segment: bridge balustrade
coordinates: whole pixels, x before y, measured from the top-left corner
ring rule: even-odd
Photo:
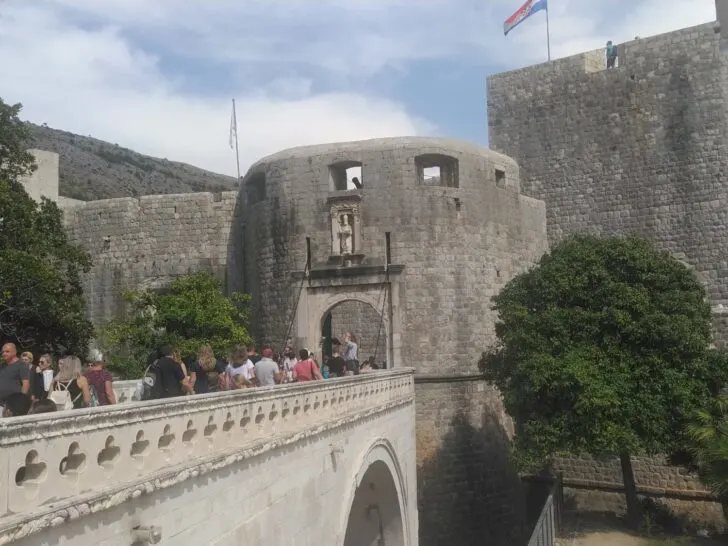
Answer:
[[[412,369],[400,369],[345,378],[124,404],[36,415],[0,420],[0,515],[0,545],[33,533],[34,528],[54,525],[123,503],[151,491],[170,486],[196,475],[213,471],[276,447],[297,441],[336,421],[344,425],[370,410],[377,411],[389,405],[396,406],[414,398],[414,377]]]

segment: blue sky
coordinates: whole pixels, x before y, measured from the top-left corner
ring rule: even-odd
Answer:
[[[546,60],[544,13],[538,13],[504,38],[501,24],[524,0],[6,0],[0,4],[0,58],[3,68],[0,95],[6,101],[23,102],[25,119],[78,133],[88,134],[152,155],[189,163],[225,174],[235,174],[235,158],[228,146],[231,96],[237,100],[242,167],[262,156],[290,146],[398,135],[441,135],[487,144],[485,75]],[[560,57],[602,47],[608,38],[618,42],[715,20],[714,0],[613,0],[609,2],[574,0],[550,0],[552,57]]]

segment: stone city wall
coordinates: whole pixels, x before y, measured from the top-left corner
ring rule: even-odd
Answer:
[[[94,262],[92,270],[84,278],[84,289],[90,318],[96,324],[124,313],[124,306],[121,295],[123,291],[141,288],[158,288],[164,286],[176,277],[203,270],[210,271],[225,281],[227,270],[228,241],[236,209],[237,192],[224,192],[220,194],[204,193],[152,196],[94,201],[65,208],[65,222],[72,239],[90,252]]]
[[[632,461],[636,484],[640,494],[652,498],[669,509],[672,514],[698,526],[720,532],[728,531],[728,524],[721,505],[698,477],[683,468],[672,466],[662,457],[633,457]],[[556,472],[563,472],[567,494],[578,508],[595,511],[607,511],[620,514],[626,511],[621,467],[619,460],[599,460],[589,457],[565,457],[557,460],[554,466]]]
[[[505,412],[499,392],[481,379],[454,378],[432,381],[422,378],[416,380],[416,414],[419,510],[421,545],[433,545],[469,546],[475,544],[502,546],[526,543],[529,529],[525,529],[525,501],[519,476],[509,460],[509,439],[513,434],[512,420]]]
[[[535,262],[547,249],[544,203],[519,195],[518,166],[508,157],[466,143],[433,138],[393,138],[290,149],[263,159],[251,167],[243,182],[245,230],[245,282],[253,296],[262,339],[282,340],[278,317],[291,312],[299,289],[311,297],[302,299],[297,312],[306,316],[302,323],[321,321],[328,309],[313,302],[317,294],[345,290],[348,295],[367,292],[376,306],[381,290],[365,283],[386,274],[390,285],[391,340],[401,356],[392,365],[415,367],[418,377],[430,381],[417,386],[417,442],[420,510],[424,515],[420,542],[425,546],[447,542],[455,546],[471,544],[474,537],[490,537],[489,544],[513,544],[510,532],[523,522],[523,504],[513,490],[518,477],[508,471],[503,443],[506,414],[488,411],[496,398],[477,377],[477,362],[483,350],[495,340],[491,299],[509,279]],[[332,258],[332,231],[329,207],[343,199],[355,200],[360,211],[362,263],[351,267],[351,277]],[[362,189],[343,191],[334,186],[338,165],[359,165]],[[304,268],[307,237],[310,242],[314,280],[293,279],[291,274]],[[386,234],[390,233],[391,267],[389,273],[367,273],[386,263]],[[439,177],[425,178],[422,173],[435,162],[441,166]],[[456,375],[455,383],[441,383]]]
[[[592,232],[608,234],[638,233],[690,264],[704,281],[716,312],[717,342],[724,342],[728,331],[724,305],[728,300],[728,267],[724,249],[728,247],[728,184],[723,173],[728,172],[728,139],[725,114],[728,66],[713,23],[619,45],[620,56],[618,69],[598,71],[594,52],[488,77],[488,120],[491,146],[520,162],[522,192],[546,202],[549,240],[553,242],[571,233]],[[694,478],[659,459],[636,462],[637,483],[661,496],[677,511],[724,527],[725,521],[718,505],[710,500],[689,500],[705,488]],[[622,487],[618,460],[605,463],[572,459],[559,461],[567,479],[582,484],[577,490],[582,505],[597,509],[620,505],[621,495],[604,491],[600,484]]]
[[[423,138],[397,138],[297,148],[264,158],[250,168],[241,191],[246,192],[251,185],[264,183],[266,197],[244,206],[244,238],[245,271],[231,270],[230,279],[244,277],[245,288],[252,294],[255,313],[259,318],[260,338],[274,343],[285,338],[285,323],[279,317],[291,315],[301,282],[290,275],[301,270],[306,262],[306,238],[310,240],[313,270],[328,268],[332,252],[332,239],[329,200],[355,195],[360,199],[361,249],[365,265],[382,265],[385,260],[386,233],[390,233],[392,265],[404,266],[400,275],[389,279],[400,286],[399,301],[393,303],[403,320],[401,346],[407,348],[400,365],[413,366],[421,373],[466,373],[475,371],[482,350],[494,341],[494,318],[490,300],[511,277],[535,262],[546,250],[544,203],[518,195],[518,166],[505,156],[463,142]],[[436,156],[455,163],[457,187],[429,186],[419,178],[418,157]],[[331,187],[331,166],[343,162],[360,163],[363,189],[340,193]],[[448,358],[434,358],[434,351]],[[309,317],[318,322],[322,317]]]
[[[728,248],[728,184],[723,173],[728,172],[726,112],[728,84],[728,61],[719,47],[720,37],[712,23],[619,45],[620,59],[617,69],[596,71],[585,70],[585,59],[593,57],[593,52],[488,77],[488,122],[491,147],[519,161],[523,194],[546,201],[549,240],[553,242],[572,232],[639,233],[693,266],[704,281],[714,306],[728,303],[728,266],[723,249]],[[724,339],[727,331],[719,330],[719,341]]]

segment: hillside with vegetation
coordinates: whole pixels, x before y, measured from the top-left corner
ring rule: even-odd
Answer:
[[[28,123],[34,140],[33,147],[58,153],[60,157],[60,195],[86,201],[100,199],[161,194],[228,191],[237,187],[235,178],[200,169],[190,165],[144,155],[112,143],[90,137]]]

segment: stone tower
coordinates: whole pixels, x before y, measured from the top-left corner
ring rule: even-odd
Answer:
[[[508,466],[505,441],[511,429],[498,396],[482,381],[476,366],[480,355],[494,340],[494,318],[490,300],[511,277],[533,264],[547,249],[544,202],[520,195],[518,164],[504,155],[460,142],[426,138],[395,138],[290,149],[265,158],[253,165],[243,180],[240,202],[242,209],[232,230],[235,258],[229,262],[228,280],[236,288],[252,293],[258,339],[278,347],[289,337],[298,346],[325,351],[326,338],[352,330],[360,337],[361,360],[378,351],[377,361],[417,369],[417,450],[421,544],[512,544],[509,534],[523,517],[517,477]]]
[[[728,105],[728,60],[720,42],[727,35],[720,24],[712,23],[618,45],[618,68],[606,70],[603,49],[488,77],[488,121],[491,147],[519,161],[524,194],[546,201],[549,239],[553,241],[571,233],[588,231],[607,234],[638,233],[693,266],[704,282],[714,309],[718,342],[725,342],[728,334],[728,257],[728,131],[726,112]],[[728,24],[728,1],[715,2],[723,28]]]

